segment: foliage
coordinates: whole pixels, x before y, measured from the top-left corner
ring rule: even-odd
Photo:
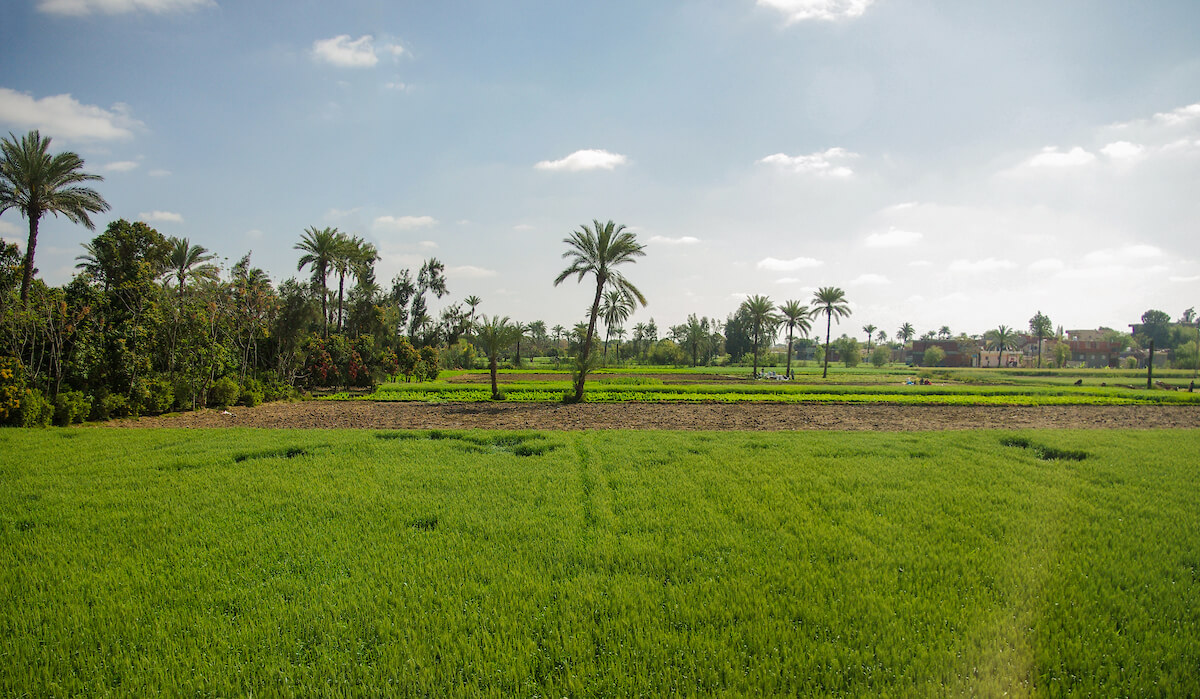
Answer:
[[[229,376],[225,376],[216,380],[209,389],[208,394],[208,404],[217,407],[224,407],[233,405],[238,401],[241,392],[236,380]]]
[[[859,345],[856,338],[844,335],[836,341],[836,347],[843,364],[848,368],[853,368],[858,366],[861,362],[861,357]]]
[[[16,415],[25,392],[25,385],[21,363],[17,358],[0,356],[0,424],[4,424],[12,417]]]
[[[923,366],[940,366],[945,360],[945,351],[939,346],[934,345],[928,347],[923,354],[922,363]]]
[[[54,406],[39,389],[26,387],[18,411],[16,424],[21,427],[46,427],[50,425],[54,414]]]
[[[91,399],[81,391],[61,391],[55,399],[54,414],[53,421],[55,425],[64,426],[81,423],[86,419],[91,411]]]
[[[836,287],[821,287],[814,294],[812,301],[815,315],[825,314],[827,323],[825,346],[825,352],[823,360],[823,378],[827,377],[828,361],[828,350],[830,342],[830,324],[833,317],[842,318],[847,317],[852,314],[844,291]]]
[[[248,407],[254,407],[264,402],[266,393],[266,389],[263,382],[253,377],[249,377],[243,382],[238,402]]]
[[[879,345],[873,349],[870,359],[873,366],[880,368],[886,365],[890,360],[890,356],[891,352],[889,348],[885,346]]]

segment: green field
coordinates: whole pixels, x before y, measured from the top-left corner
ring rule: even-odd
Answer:
[[[1018,695],[1197,696],[1200,691],[1200,494],[1197,482],[1200,431],[1068,431],[915,433],[431,432],[74,429],[0,431],[0,695],[361,695],[618,696],[680,694]]]

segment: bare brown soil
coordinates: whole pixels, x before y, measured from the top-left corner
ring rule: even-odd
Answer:
[[[1200,406],[944,406],[745,403],[741,404],[595,403],[568,405],[553,403],[418,403],[355,401],[312,401],[293,403],[271,403],[252,408],[234,407],[227,411],[211,410],[110,422],[113,427],[184,428],[236,427],[271,428],[501,429],[572,430],[603,429],[742,430],[869,430],[886,431],[1045,428],[1111,429],[1116,428],[1200,429]]]

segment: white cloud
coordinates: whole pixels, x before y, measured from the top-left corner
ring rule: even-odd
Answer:
[[[95,13],[114,15],[135,12],[148,12],[158,14],[195,10],[206,7],[216,7],[214,0],[39,0],[37,6],[39,11],[51,14],[74,16],[84,16]]]
[[[767,257],[757,263],[757,268],[774,271],[793,271],[801,269],[812,268],[822,265],[822,261],[813,258],[803,257],[798,257],[787,260],[778,259],[773,257]]]
[[[1172,276],[1168,277],[1168,281],[1175,283],[1187,283],[1191,282],[1200,281],[1200,275],[1195,275],[1193,276]]]
[[[68,94],[64,94],[35,99],[31,95],[0,87],[0,123],[24,129],[39,129],[45,136],[84,141],[99,140],[118,140],[132,138],[132,128],[141,126],[140,122],[130,117],[128,107],[122,104],[117,104],[107,110],[97,106],[81,104]]]
[[[164,169],[153,169],[148,172],[148,175],[152,177],[164,177],[172,175],[171,171]]]
[[[888,231],[869,234],[864,241],[865,247],[876,248],[890,248],[914,245],[923,238],[923,233],[903,230],[892,227]]]
[[[881,211],[884,213],[892,213],[914,208],[918,206],[920,202],[912,201],[895,204],[886,207]]]
[[[9,236],[20,236],[23,232],[19,227],[14,224],[7,221],[0,221],[0,235]]]
[[[1123,159],[1132,158],[1141,155],[1145,149],[1142,145],[1131,143],[1127,141],[1117,141],[1109,144],[1100,149],[1100,152],[1111,159]]]
[[[531,231],[535,229],[534,225],[526,224],[518,224],[513,226],[514,231],[522,232]]]
[[[117,161],[106,164],[102,167],[103,170],[113,172],[127,172],[136,169],[139,165],[139,163],[135,161]]]
[[[138,219],[147,222],[172,222],[179,223],[183,222],[183,218],[181,214],[173,212],[155,210],[148,212],[143,212],[138,214]]]
[[[355,40],[346,34],[327,39],[318,40],[313,43],[312,54],[315,59],[338,67],[355,68],[370,68],[378,63],[379,59],[372,35],[364,35]],[[383,44],[378,48],[378,52],[387,53],[397,57],[406,52],[399,44]],[[397,83],[389,83],[390,86]]]
[[[805,281],[799,278],[791,277],[784,277],[775,280],[775,284],[796,284]]]
[[[954,260],[948,267],[949,272],[966,273],[977,273],[1011,269],[1016,266],[1012,261],[989,257],[985,259],[974,261],[963,259]]]
[[[590,149],[576,151],[559,160],[549,161],[541,161],[535,164],[535,168],[541,170],[574,172],[599,169],[611,170],[618,166],[626,163],[627,159],[625,155],[612,153],[605,150]]]
[[[244,238],[245,237],[252,240],[256,240],[260,239],[263,235],[263,231],[256,229],[251,229],[244,234]]]
[[[927,267],[932,265],[932,262],[927,260],[915,260],[909,262],[907,266],[914,267]]]
[[[1087,264],[1110,264],[1132,260],[1145,260],[1157,258],[1163,256],[1163,251],[1156,246],[1145,244],[1135,244],[1117,248],[1109,248],[1096,250],[1086,254],[1083,259]]]
[[[436,219],[430,216],[401,216],[397,217],[387,215],[378,217],[374,221],[374,226],[377,230],[392,231],[402,231],[431,226],[437,223]]]
[[[1054,258],[1045,258],[1034,261],[1028,265],[1028,270],[1032,272],[1047,273],[1059,272],[1065,268],[1065,263],[1061,260]]]
[[[424,250],[431,250],[436,249],[440,246],[434,241],[424,240],[418,242],[417,246]]]
[[[670,245],[689,245],[701,242],[698,238],[691,236],[683,236],[676,238],[672,238],[656,235],[648,239],[648,243],[654,243]]]
[[[1190,105],[1178,108],[1169,112],[1155,114],[1154,119],[1169,126],[1179,125],[1200,117],[1200,102]]]
[[[786,18],[788,24],[809,20],[822,20],[829,21],[861,17],[875,0],[756,0],[759,7],[767,7],[781,12]]]
[[[497,276],[497,271],[472,265],[462,265],[447,268],[446,273],[448,278],[465,279],[485,278]]]
[[[892,283],[886,276],[870,273],[864,273],[849,282],[850,285],[887,285]]]
[[[402,82],[395,81],[384,83],[384,88],[386,89],[398,91],[405,91],[408,89],[408,85]]]
[[[1095,155],[1077,146],[1066,152],[1060,152],[1057,147],[1046,147],[1038,154],[1032,157],[1024,163],[1024,167],[1037,168],[1058,168],[1079,166],[1089,164],[1095,160]]]
[[[853,169],[838,163],[858,157],[857,153],[850,152],[840,147],[834,147],[822,152],[818,152],[806,155],[790,156],[783,153],[778,153],[764,157],[757,162],[761,164],[773,165],[780,168],[803,174],[812,174],[824,177],[837,178],[847,178],[853,175]]]

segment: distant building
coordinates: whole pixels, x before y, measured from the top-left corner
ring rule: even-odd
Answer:
[[[941,365],[947,367],[969,367],[974,366],[978,359],[979,347],[973,343],[965,343],[961,345],[958,340],[915,340],[908,352],[907,363],[914,366],[922,366],[924,362],[924,354],[927,349],[935,346],[941,348],[946,355]]]
[[[1114,368],[1118,366],[1123,348],[1121,343],[1106,341],[1107,331],[1093,330],[1067,330],[1067,339],[1071,352],[1071,363],[1080,366],[1085,366],[1089,368]]]

